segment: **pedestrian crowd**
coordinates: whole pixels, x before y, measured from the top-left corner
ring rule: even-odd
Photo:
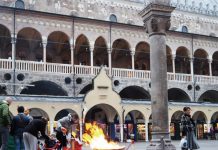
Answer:
[[[9,111],[9,107],[13,101],[14,100],[10,97],[6,97],[4,100],[0,101],[0,140],[1,138],[0,145],[0,150],[8,150],[9,135],[13,136],[15,146],[15,150],[38,150],[39,148],[39,137],[44,138],[46,147],[42,147],[45,148],[52,148],[60,150],[67,150],[67,143],[69,143],[69,137],[72,132],[75,128],[75,126],[79,123],[79,119],[77,115],[69,113],[67,116],[62,118],[57,121],[57,125],[56,134],[52,133],[49,137],[46,133],[46,128],[48,120],[47,118],[42,117],[39,119],[33,119],[33,117],[29,115],[30,111],[28,107],[24,108],[23,106],[18,106],[17,110],[18,114],[11,119],[10,113]]]

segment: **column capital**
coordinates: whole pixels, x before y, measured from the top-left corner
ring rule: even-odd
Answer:
[[[43,46],[44,44],[47,45],[47,37],[46,36],[42,36],[42,42]]]
[[[152,3],[152,2],[148,5],[139,13],[143,19],[144,25],[146,32],[150,34],[150,35],[155,34],[165,34],[168,29],[169,29],[171,24],[170,22],[171,12],[176,8],[171,6],[162,4],[163,3],[157,4],[157,3],[162,0],[153,0],[154,3]]]
[[[135,54],[135,50],[131,50],[130,52],[131,56],[134,56]]]
[[[17,35],[15,34],[11,34],[11,43],[13,44],[17,43],[16,42]]]
[[[107,51],[108,54],[111,54],[112,52],[109,48]]]
[[[208,63],[212,63],[213,61],[213,59],[208,59]]]

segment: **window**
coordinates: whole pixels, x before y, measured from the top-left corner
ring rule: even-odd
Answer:
[[[110,19],[111,22],[117,22],[117,18],[116,15],[112,14],[111,14],[109,19]]]
[[[182,32],[184,32],[188,33],[188,28],[186,26],[182,26]]]

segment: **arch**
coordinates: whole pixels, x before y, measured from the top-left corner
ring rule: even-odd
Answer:
[[[217,51],[213,53],[212,58],[212,75],[214,76],[218,76],[218,51]]]
[[[183,115],[183,111],[178,111],[174,112],[171,118],[170,129],[170,133],[171,137],[173,140],[177,140],[181,139],[180,134],[181,130],[180,132],[180,128],[181,116]]]
[[[189,52],[187,48],[183,46],[179,47],[178,47],[176,51],[175,66],[175,72],[178,73],[188,73],[188,75],[191,71],[190,68],[190,63]]]
[[[142,112],[141,112],[138,110],[133,110],[129,112],[128,112],[126,116],[124,117],[125,119],[125,124],[126,128],[124,129],[124,140],[131,139],[129,138],[134,138],[134,141],[143,140],[144,142],[145,138],[145,134],[140,134],[140,131],[145,131],[145,117]],[[131,135],[134,135],[134,137],[131,137]],[[126,132],[125,130],[126,129]]]
[[[95,122],[100,126],[101,126],[103,130],[105,133],[105,135],[110,135],[108,136],[112,139],[118,139],[120,138],[116,137],[117,134],[121,134],[116,129],[115,131],[115,126],[119,125],[119,121],[122,118],[119,115],[119,114],[116,109],[112,106],[107,104],[102,104],[104,103],[96,105],[89,109],[85,116],[85,123],[94,122]],[[118,122],[114,122],[115,118]],[[118,118],[116,118],[117,115]]]
[[[47,62],[58,63],[70,64],[71,62],[71,52],[69,38],[67,34],[61,31],[55,31],[49,34],[46,48],[47,52],[46,55]]]
[[[203,75],[209,75],[209,65],[208,61],[207,57],[208,59],[208,54],[205,50],[201,49],[197,49],[194,53],[194,74]]]
[[[196,111],[192,116],[193,119],[198,123],[207,123],[207,118],[204,112],[200,111]]]
[[[218,111],[216,112],[214,112],[211,118],[211,123],[214,124],[218,123]]]
[[[101,36],[97,38],[95,42],[93,54],[94,66],[101,66],[103,65],[106,66],[104,65],[108,66],[108,60],[107,47],[105,39]]]
[[[171,117],[171,122],[180,122],[181,118],[182,114],[183,116],[183,111],[179,110],[175,112],[174,112],[172,116]]]
[[[180,102],[190,102],[191,101],[190,98],[186,92],[178,88],[172,88],[168,90],[168,99],[169,101]]]
[[[6,59],[11,58],[12,58],[12,51],[11,38],[11,34],[8,28],[1,24],[0,25],[0,44],[1,42],[0,47],[0,58]]]
[[[38,118],[44,117],[48,119],[49,121],[49,117],[47,113],[48,112],[46,112],[43,110],[39,108],[30,108],[30,116],[31,116],[35,119],[40,119]]]
[[[87,85],[81,90],[79,94],[85,94],[89,92],[89,91],[93,89],[93,84],[89,84]]]
[[[39,81],[33,82],[30,84],[34,86],[29,86],[24,88],[21,92],[20,94],[37,95],[45,95],[62,96],[68,96],[67,92],[60,86],[55,83],[50,81],[42,80],[43,81]]]
[[[123,68],[130,69],[132,68],[131,59],[130,48],[129,44],[126,40],[122,39],[118,39],[114,41],[112,47],[112,67],[115,68]]]
[[[74,64],[79,65],[79,64],[82,65],[90,65],[90,47],[88,39],[85,35],[82,34],[78,36],[76,40],[75,46],[74,57]]]
[[[29,27],[25,27],[19,31],[17,35],[16,48],[16,58],[22,60],[39,61],[43,60],[43,52],[42,37],[39,31],[33,28]]]
[[[144,42],[140,42],[136,45],[135,52],[135,69],[144,70],[150,70],[150,45],[148,43]]]
[[[66,116],[70,113],[74,114],[72,113],[74,113],[78,115],[79,116],[74,110],[67,108],[69,109],[63,109],[58,112],[55,116],[54,122],[55,121],[57,121],[62,118]]]
[[[137,86],[130,86],[125,88],[121,91],[119,92],[121,93],[119,93],[122,99],[138,100],[150,100],[151,98],[151,97],[148,91],[147,91],[141,87]]]
[[[198,100],[200,102],[207,102],[214,103],[218,103],[218,91],[214,90],[211,90],[204,92],[200,97]]]

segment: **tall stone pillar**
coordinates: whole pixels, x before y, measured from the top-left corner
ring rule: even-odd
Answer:
[[[146,6],[140,13],[143,19],[146,31],[149,33],[150,47],[150,52],[151,82],[151,96],[152,118],[152,137],[151,144],[147,148],[147,150],[175,150],[176,148],[171,143],[169,130],[168,111],[168,102],[167,83],[167,79],[166,46],[166,32],[170,26],[170,22],[171,12],[176,8],[169,6],[170,0],[151,0],[149,5]]]

